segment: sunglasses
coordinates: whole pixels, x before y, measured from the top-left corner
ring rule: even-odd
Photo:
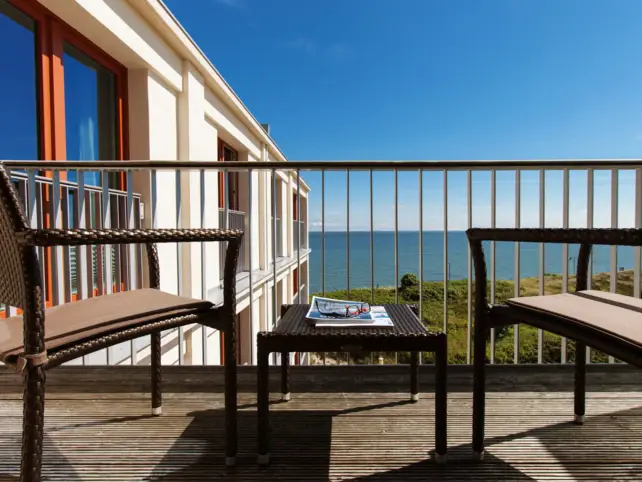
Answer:
[[[349,304],[341,306],[337,303],[323,303],[323,308],[319,306],[319,302],[317,299],[315,303],[317,311],[322,315],[333,318],[353,318],[370,311],[370,305],[367,303],[361,303]]]

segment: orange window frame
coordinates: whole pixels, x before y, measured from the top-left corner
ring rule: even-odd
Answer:
[[[221,171],[218,176],[218,200],[219,208],[223,208],[227,205],[229,209],[238,210],[239,208],[238,181],[238,175],[234,176],[228,176],[228,194],[227,199],[225,199],[224,180],[225,173]],[[218,162],[225,162],[224,148],[234,152],[236,155],[236,159],[238,159],[238,151],[219,138],[218,141]],[[236,196],[232,199],[229,193],[230,188],[235,188]],[[229,185],[233,182],[233,186]]]
[[[129,158],[128,118],[127,105],[127,68],[114,59],[96,45],[35,0],[5,0],[10,4],[34,20],[36,49],[35,55],[36,69],[36,91],[37,97],[39,156],[41,160],[63,160],[67,159],[66,144],[64,70],[64,44],[68,43],[114,74],[116,90],[116,131],[117,139],[116,160],[125,160]],[[52,250],[48,247],[45,251],[45,275],[47,282],[46,305],[51,306],[53,297],[52,288]],[[52,227],[52,221],[48,207],[52,197],[51,189],[47,187],[44,193],[43,205],[44,215],[44,227]],[[121,172],[118,179],[119,189],[126,190],[126,174]],[[41,171],[41,175],[52,178],[52,171]],[[61,173],[62,180],[66,177],[65,173]]]

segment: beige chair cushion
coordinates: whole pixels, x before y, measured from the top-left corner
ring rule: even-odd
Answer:
[[[152,289],[141,289],[91,298],[50,308],[45,311],[45,350],[51,350],[62,346],[76,344],[101,335],[162,319],[196,313],[208,310],[214,306],[211,302],[178,296]],[[23,319],[21,315],[7,319],[0,320],[0,360],[10,362],[23,352]]]
[[[607,334],[619,337],[642,347],[642,299],[611,293],[592,290],[587,290],[575,293],[541,296],[515,298],[507,300],[508,305],[530,310],[547,313],[586,326],[591,326]]]

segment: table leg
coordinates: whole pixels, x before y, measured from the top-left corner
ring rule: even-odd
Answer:
[[[418,352],[414,351],[411,354],[410,372],[411,388],[411,400],[416,403],[419,399],[418,380],[419,363],[418,362],[419,355]]]
[[[448,362],[447,351],[447,337],[444,335],[440,337],[439,346],[435,353],[436,377],[436,391],[435,395],[436,407],[435,415],[436,421],[436,448],[435,459],[437,463],[446,463],[447,459],[447,366]]]
[[[257,463],[261,465],[268,465],[270,460],[269,449],[269,352],[259,340],[258,347],[258,353],[257,400],[258,423],[257,427],[258,445]]]
[[[290,401],[289,375],[290,367],[289,358],[289,352],[281,352],[281,383],[282,401]]]

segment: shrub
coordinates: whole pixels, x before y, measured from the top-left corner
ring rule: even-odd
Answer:
[[[419,283],[417,276],[413,273],[407,273],[402,276],[400,284],[400,288],[401,290],[405,290],[412,287],[416,287],[420,284]]]

